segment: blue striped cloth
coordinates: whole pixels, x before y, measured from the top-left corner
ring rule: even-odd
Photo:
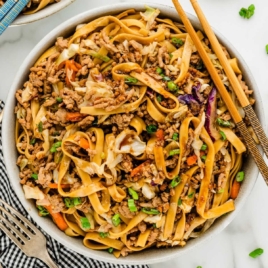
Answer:
[[[9,25],[10,25],[23,9],[27,4],[30,1],[28,0],[18,0],[13,6],[11,10],[5,16],[0,22],[0,35],[4,32]]]
[[[2,20],[9,11],[17,2],[17,0],[7,0],[4,4],[0,9],[0,20]]]

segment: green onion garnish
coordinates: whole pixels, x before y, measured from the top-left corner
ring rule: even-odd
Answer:
[[[170,53],[169,54],[170,59],[172,59],[173,55],[174,54]]]
[[[244,171],[241,171],[237,173],[236,177],[236,181],[241,182],[243,181],[245,176]]]
[[[164,98],[160,95],[158,95],[156,99],[157,99],[158,102],[161,102],[163,99]]]
[[[179,46],[183,45],[184,42],[182,42],[184,41],[179,38],[173,37],[171,40],[172,43],[176,45],[181,45]]]
[[[54,143],[51,148],[50,151],[51,153],[55,153],[57,151],[57,147],[58,149],[61,145],[62,143],[63,142],[59,141],[55,143]]]
[[[220,194],[224,192],[224,189],[223,188],[217,191],[219,192],[216,193]]]
[[[147,132],[150,134],[151,134],[157,131],[157,126],[155,125],[150,125],[146,127]]]
[[[37,126],[39,132],[42,132],[43,130],[43,125],[42,121],[40,121]]]
[[[134,199],[128,199],[128,206],[130,211],[132,212],[136,212],[137,211],[137,207],[136,207]]]
[[[156,223],[154,223],[153,226],[153,228],[157,228]]]
[[[268,43],[265,47],[266,51],[267,55],[268,53]]]
[[[172,188],[175,188],[181,181],[181,180],[179,176],[175,176],[172,180],[170,184],[171,189]]]
[[[204,155],[200,158],[204,161],[206,161],[207,156],[205,155]]]
[[[167,86],[170,91],[174,91],[178,90],[178,86],[172,81],[169,81],[167,84]]]
[[[163,69],[159,67],[156,68],[156,73],[161,74],[163,73]]]
[[[34,173],[31,175],[31,178],[35,179],[33,180],[38,180],[38,174]]]
[[[169,156],[173,156],[174,155],[180,154],[180,149],[173,149],[175,150],[171,150],[169,153]]]
[[[30,144],[33,145],[36,143],[36,139],[34,137],[32,140],[31,138]]]
[[[182,201],[180,197],[178,201],[178,206],[182,205]]]
[[[219,131],[220,134],[223,141],[224,140],[225,141],[226,140],[226,136],[224,132],[223,131]]]
[[[109,236],[109,233],[107,232],[100,232],[99,234],[101,238],[105,238]]]
[[[201,147],[202,152],[203,151],[207,150],[207,145],[205,144],[204,143]]]
[[[231,123],[228,121],[223,120],[219,118],[218,117],[216,121],[217,123],[217,124],[223,127],[231,127]]]
[[[203,268],[201,266],[197,266],[197,268]]]
[[[114,248],[108,248],[108,251],[111,255],[113,252]]]
[[[97,58],[105,62],[107,62],[111,59],[107,56],[105,56],[98,53],[90,53],[91,56],[95,58]]]
[[[115,214],[112,218],[112,222],[115,227],[117,227],[121,222],[120,215],[119,214]]]
[[[142,208],[142,212],[143,212],[150,215],[158,215],[160,212],[156,209],[152,209]]]
[[[128,191],[130,195],[131,195],[134,200],[138,200],[139,198],[139,196],[137,192],[131,188],[128,188]]]
[[[178,133],[174,133],[172,136],[172,139],[176,141],[177,140],[178,140],[179,133],[178,135]]]
[[[81,198],[77,197],[73,198],[66,197],[68,198],[64,198],[64,202],[67,208],[71,208],[81,204],[82,203]]]
[[[48,214],[49,216],[49,212],[46,210],[48,209],[46,209],[42,206],[37,206],[37,208],[39,211],[39,215],[43,217],[47,216]]]
[[[83,229],[89,229],[91,226],[89,220],[85,217],[81,217],[80,220],[81,224]]]
[[[59,103],[60,103],[64,100],[60,97],[56,97],[56,101]]]
[[[125,80],[126,83],[130,83],[134,84],[138,82],[138,79],[130,77],[126,77]]]
[[[258,248],[256,249],[250,253],[249,252],[249,256],[253,258],[257,258],[259,256],[263,254],[264,250],[260,248]]]
[[[252,17],[254,14],[255,8],[254,4],[252,4],[247,8],[249,9],[243,8],[241,8],[239,12],[239,15],[244,18],[248,19]]]
[[[189,194],[188,193],[188,198],[192,198],[194,196],[194,192],[193,192]]]

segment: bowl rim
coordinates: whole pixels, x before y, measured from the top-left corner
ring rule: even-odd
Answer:
[[[235,202],[236,210],[221,218],[215,227],[215,224],[204,234],[200,238],[189,241],[187,246],[178,250],[170,249],[170,252],[165,251],[164,254],[154,254],[153,257],[148,258],[146,251],[139,253],[142,258],[137,258],[137,254],[131,254],[127,257],[118,259],[108,254],[103,255],[87,248],[83,246],[78,248],[74,243],[69,241],[61,231],[56,230],[33,210],[29,201],[25,199],[22,187],[18,187],[18,182],[14,179],[9,179],[15,192],[23,206],[35,222],[47,233],[63,245],[87,257],[117,264],[132,264],[137,265],[163,262],[189,252],[218,234],[233,220],[247,200],[247,198],[252,190],[258,177],[258,170],[255,163],[250,171],[253,176],[242,185],[240,194]],[[55,41],[57,36],[61,36],[64,31],[70,31],[83,21],[90,21],[98,17],[107,14],[115,14],[127,9],[134,8],[137,10],[144,10],[144,3],[119,3],[113,5],[113,12],[110,6],[102,6],[79,14],[62,23],[43,38],[34,48],[25,59],[15,77],[10,90],[6,104],[3,120],[2,133],[4,158],[9,178],[15,178],[19,172],[14,162],[7,160],[12,158],[12,150],[10,150],[11,135],[9,131],[10,127],[10,122],[14,121],[15,91],[22,85],[21,77],[28,76],[29,72],[27,66],[33,66],[35,61],[45,49],[50,47]],[[245,73],[247,77],[247,82],[254,90],[254,94],[258,104],[256,108],[259,114],[259,119],[265,130],[266,129],[265,118],[265,114],[263,108],[262,100],[255,81],[247,65],[242,57],[230,42],[221,34],[217,30],[213,29],[222,44],[227,46],[228,51],[231,51],[237,57],[244,75]],[[159,8],[164,15],[176,16],[175,9],[171,6],[151,2],[147,4],[152,7]],[[196,17],[188,13],[186,14],[194,25],[200,25]],[[49,232],[45,228],[50,227]],[[160,253],[161,249],[155,249]],[[251,164],[253,159],[249,159]],[[177,16],[178,21],[181,19]]]
[[[15,19],[9,27],[14,27],[23,25],[37,21],[45,18],[58,12],[66,7],[75,1],[77,0],[61,0],[61,1],[47,6],[36,13],[28,15],[21,14]]]

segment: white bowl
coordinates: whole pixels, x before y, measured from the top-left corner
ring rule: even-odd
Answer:
[[[201,244],[205,246],[208,239],[214,237],[224,229],[235,217],[247,199],[255,183],[258,176],[258,170],[251,156],[245,162],[243,168],[246,174],[246,178],[242,185],[240,193],[238,197],[235,201],[236,209],[235,211],[217,220],[209,230],[199,238],[189,241],[185,247],[181,248],[177,247],[173,248],[161,249],[152,248],[135,254],[131,254],[127,257],[118,259],[104,251],[97,251],[91,250],[83,246],[81,239],[69,237],[62,233],[50,219],[39,217],[34,204],[25,199],[23,191],[19,181],[19,171],[16,165],[17,153],[14,140],[15,119],[14,110],[16,101],[14,96],[17,89],[22,87],[23,83],[28,79],[29,70],[41,54],[47,49],[52,46],[58,36],[69,36],[78,24],[84,23],[108,14],[115,14],[127,9],[134,8],[138,10],[144,10],[144,5],[137,3],[123,3],[115,5],[97,8],[78,15],[61,24],[40,41],[24,61],[16,76],[14,77],[14,81],[9,93],[8,99],[6,104],[3,122],[3,147],[4,157],[9,177],[13,187],[22,204],[39,226],[55,239],[69,248],[81,254],[98,260],[121,264],[148,264],[166,261],[171,258],[178,257],[183,254],[190,251]],[[254,90],[254,96],[256,99],[256,105],[255,110],[264,129],[266,129],[262,101],[253,78],[247,66],[239,54],[231,44],[219,33],[215,31],[221,43],[227,48],[231,55],[237,57],[245,79],[250,88]],[[168,17],[174,20],[179,20],[175,9],[169,6],[151,3],[148,5],[161,9],[161,16]],[[195,28],[200,30],[200,25],[197,19],[193,15],[188,15]]]
[[[60,2],[51,4],[47,6],[43,9],[33,14],[28,15],[20,14],[13,22],[10,27],[23,25],[26,24],[45,18],[57,12],[74,2],[76,0],[61,0]]]

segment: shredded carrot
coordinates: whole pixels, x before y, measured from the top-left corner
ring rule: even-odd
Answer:
[[[79,146],[83,148],[84,149],[88,149],[90,146],[88,140],[84,138],[81,138],[79,142]]]
[[[49,183],[48,187],[52,189],[58,189],[58,184],[56,183]],[[61,187],[64,188],[68,188],[71,186],[68,184],[61,184]]]
[[[80,121],[84,116],[84,115],[78,112],[68,112],[66,115],[66,120],[69,121],[73,122]]]
[[[158,140],[164,140],[164,133],[163,129],[158,129],[156,132],[156,136]]]
[[[236,199],[238,195],[241,185],[241,183],[236,181],[235,179],[234,181],[231,189],[231,193],[230,197],[233,199]]]
[[[50,214],[53,220],[60,230],[65,231],[68,227],[68,226],[65,220],[60,212],[56,213],[55,214],[52,210],[52,206],[50,205],[48,206],[44,206]]]
[[[149,162],[147,161],[145,161],[145,162],[134,168],[131,172],[131,177],[133,177],[137,175],[145,165],[145,164]]]
[[[190,166],[196,163],[197,161],[197,157],[195,154],[187,158],[187,165]]]
[[[75,78],[77,73],[82,67],[81,65],[73,60],[68,60],[65,62],[66,78],[66,83],[67,85],[71,85],[70,81],[71,81],[75,81]],[[72,70],[72,72],[71,79],[69,80],[68,76],[67,74],[68,70]]]

